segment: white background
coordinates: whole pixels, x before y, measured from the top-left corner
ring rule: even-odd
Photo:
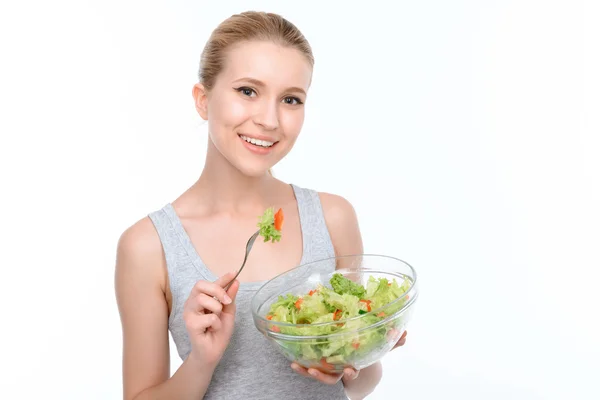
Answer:
[[[590,381],[600,375],[599,323],[600,161],[599,4],[594,1],[488,1],[348,2],[288,2],[112,1],[103,1],[3,2],[0,8],[0,168],[2,176],[1,263],[0,398],[117,399],[121,394],[121,328],[112,288],[117,238],[127,226],[181,194],[199,175],[204,160],[206,129],[192,106],[191,87],[195,83],[200,53],[211,30],[230,14],[252,8],[282,13],[300,27],[314,47],[316,66],[303,132],[293,152],[274,171],[287,182],[343,195],[354,204],[360,219],[366,251],[398,256],[417,268],[422,292],[406,345],[384,358],[385,377],[370,399],[600,399],[600,389]],[[180,364],[173,348],[173,371]]]

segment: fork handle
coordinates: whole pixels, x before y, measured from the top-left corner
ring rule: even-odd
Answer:
[[[260,232],[260,230],[257,230],[249,239],[246,245],[245,257],[244,258],[242,265],[232,280],[224,287],[225,291],[228,291],[230,287],[238,276],[244,267],[251,249],[252,249],[254,243]]]

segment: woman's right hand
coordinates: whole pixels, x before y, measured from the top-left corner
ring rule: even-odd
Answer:
[[[227,347],[233,332],[236,312],[235,300],[239,287],[239,281],[235,281],[227,292],[223,289],[234,277],[235,273],[227,273],[214,282],[200,280],[194,285],[184,306],[183,316],[191,344],[192,349],[189,357],[191,357],[201,364],[216,367]]]

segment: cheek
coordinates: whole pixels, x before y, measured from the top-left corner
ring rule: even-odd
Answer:
[[[304,110],[296,110],[296,111],[284,113],[281,117],[281,124],[284,129],[285,135],[290,138],[296,138],[299,134],[302,128],[304,120]]]
[[[210,116],[212,121],[211,128],[213,132],[225,129],[231,129],[240,125],[249,118],[250,112],[248,107],[243,100],[235,99],[227,99],[223,98],[221,99],[215,99],[212,105],[213,112]]]
[[[251,114],[250,109],[247,103],[243,100],[228,102],[226,106],[222,106],[223,112],[227,113],[228,119],[231,123],[231,124],[236,126],[242,123],[249,118]]]

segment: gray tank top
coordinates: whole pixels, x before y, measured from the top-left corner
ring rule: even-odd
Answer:
[[[334,385],[327,385],[295,373],[290,367],[290,362],[281,355],[254,326],[250,306],[252,296],[265,282],[242,282],[236,299],[237,307],[235,329],[229,345],[214,373],[204,399],[217,399],[304,400],[309,399],[348,400],[341,381]],[[185,360],[191,350],[191,346],[183,318],[183,306],[194,284],[199,280],[215,281],[217,278],[204,264],[195,249],[180,220],[170,203],[149,215],[160,238],[165,254],[173,301],[172,310],[169,320],[169,328],[181,359]],[[334,250],[325,222],[320,200],[316,191],[291,185],[296,196],[302,232],[303,245],[302,264],[315,260],[334,256]]]

